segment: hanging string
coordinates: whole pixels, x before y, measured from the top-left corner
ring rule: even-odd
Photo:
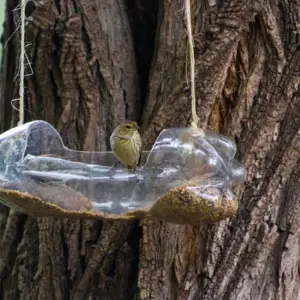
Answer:
[[[194,47],[192,30],[191,19],[191,9],[190,0],[186,0],[185,3],[185,9],[187,25],[188,39],[189,50],[190,62],[190,69],[191,89],[191,106],[192,118],[191,127],[196,129],[199,121],[199,117],[197,116],[196,107],[196,103],[195,82],[195,66]]]
[[[20,0],[20,8],[21,21],[20,30],[21,34],[20,49],[20,74],[19,99],[19,120],[18,125],[20,125],[24,124],[24,72],[25,52],[25,12],[26,0]]]

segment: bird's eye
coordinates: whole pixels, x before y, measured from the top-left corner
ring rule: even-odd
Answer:
[[[130,125],[126,125],[126,128],[129,129],[132,127]]]

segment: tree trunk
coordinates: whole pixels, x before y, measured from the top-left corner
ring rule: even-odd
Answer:
[[[245,299],[262,300],[269,299],[296,300],[299,288],[300,228],[298,215],[300,203],[300,105],[299,80],[300,76],[299,25],[300,1],[276,0],[225,0],[192,0],[192,20],[195,40],[197,111],[202,125],[235,138],[238,146],[238,158],[245,164],[248,173],[245,187],[235,190],[239,197],[239,210],[237,216],[213,225],[203,225],[199,228],[151,220],[140,222],[108,222],[46,218],[36,219],[10,211],[7,207],[0,206],[0,263],[1,299],[192,299]],[[28,2],[26,11],[28,19],[26,40],[32,44],[26,48],[34,74],[26,78],[26,120],[43,119],[57,127],[67,147],[85,150],[108,150],[108,138],[114,127],[124,119],[136,119],[142,124],[144,149],[149,149],[160,131],[167,127],[189,126],[191,119],[189,84],[186,80],[187,44],[184,4],[182,0],[128,1],[49,0]],[[13,80],[18,70],[19,34],[16,33],[5,48],[2,67],[0,109],[0,130],[4,131],[17,124],[18,112],[12,109],[11,100],[18,97],[18,80]],[[18,1],[7,1],[4,41],[8,39],[15,29],[19,11],[13,11]]]

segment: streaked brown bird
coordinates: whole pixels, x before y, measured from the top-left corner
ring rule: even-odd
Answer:
[[[110,171],[120,162],[124,165],[128,167],[128,169],[132,169],[136,172],[136,168],[140,160],[142,143],[141,137],[139,131],[139,127],[136,122],[132,121],[125,121],[116,128],[113,132],[110,138],[110,143],[112,151],[115,156],[119,162],[114,165]]]

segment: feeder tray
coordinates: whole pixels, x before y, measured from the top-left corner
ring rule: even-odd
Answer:
[[[137,171],[137,178],[134,172],[122,167],[118,168],[112,177],[109,171],[116,161],[112,152],[88,152],[71,150],[65,147],[57,131],[45,121],[33,121],[12,129],[0,135],[0,202],[20,212],[36,217],[49,216],[76,218],[105,219],[117,220],[154,218],[180,224],[198,225],[204,222],[215,222],[236,215],[238,204],[231,190],[231,186],[242,183],[246,175],[244,167],[234,159],[236,151],[236,145],[226,137],[212,132],[189,128],[172,128],[161,132],[151,150],[142,152],[141,166]]]

